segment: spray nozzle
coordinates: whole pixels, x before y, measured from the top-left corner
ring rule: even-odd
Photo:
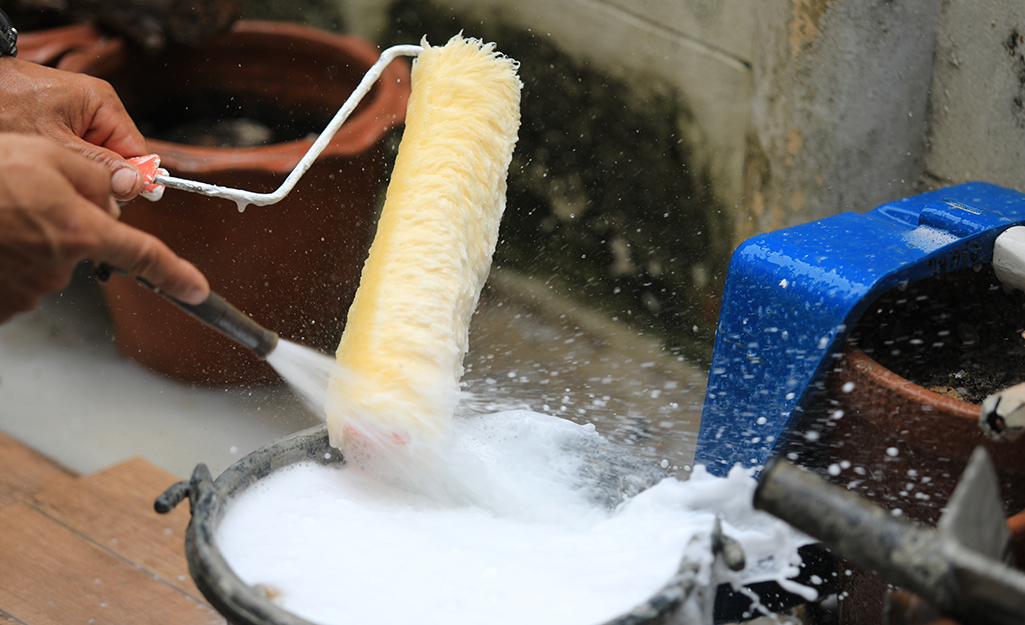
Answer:
[[[167,294],[146,280],[136,277],[139,283],[157,293],[197,319],[253,351],[259,358],[264,359],[276,348],[278,341],[278,334],[263,327],[229,303],[220,295],[212,291],[202,303],[194,305],[186,303]],[[95,276],[102,282],[106,282],[114,272],[124,273],[106,263],[101,263],[95,267]]]

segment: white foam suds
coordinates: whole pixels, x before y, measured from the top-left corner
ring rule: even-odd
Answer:
[[[331,402],[338,410],[347,412],[347,427],[359,434],[348,438],[344,449],[349,461],[389,483],[399,484],[440,501],[457,502],[467,501],[480,502],[488,498],[489,485],[479,485],[475,472],[476,454],[453,445],[451,432],[423,440],[415,436],[400,438],[391,429],[377,427],[372,414],[367,414],[356,406],[337,406],[338,398],[329,393],[329,381],[333,378],[351,377],[357,375],[342,367],[334,358],[290,341],[279,340],[278,345],[266,359],[286,381],[312,412],[322,419],[326,419],[326,406]],[[458,412],[464,416],[524,407],[520,401],[507,398],[484,397],[468,391],[459,391]],[[472,437],[463,437],[464,442],[468,444]]]
[[[715,478],[697,466],[688,482],[668,478],[611,512],[589,502],[577,471],[584,460],[565,451],[568,442],[599,437],[593,428],[524,410],[456,419],[448,475],[456,475],[470,498],[445,501],[384,482],[359,466],[328,467],[311,463],[292,466],[258,482],[230,505],[217,531],[217,543],[242,581],[267,587],[285,609],[318,623],[460,623],[584,625],[605,622],[651,597],[675,574],[688,545],[705,583],[712,582],[711,533],[715,517],[721,516],[725,532],[743,543],[749,565],[742,581],[749,582],[795,575],[796,548],[802,541],[786,525],[750,508],[755,480],[738,468],[727,478]]]
[[[299,344],[283,339],[279,339],[277,346],[267,357],[267,361],[282,377],[305,403],[309,409],[322,419],[325,418],[325,405],[328,400],[328,384],[331,376],[352,376],[352,372],[344,372],[335,358]],[[526,407],[523,400],[512,396],[502,388],[488,387],[485,393],[462,390],[459,396],[459,409],[462,414],[473,413],[477,414]]]
[[[217,541],[230,565],[244,582],[268,588],[283,607],[307,619],[327,625],[352,622],[457,625],[461,623],[591,625],[608,621],[650,598],[675,574],[686,551],[698,567],[703,584],[727,582],[779,581],[793,592],[811,591],[784,581],[798,572],[797,548],[806,541],[783,523],[751,508],[755,480],[740,468],[720,479],[695,466],[687,482],[668,478],[612,511],[597,504],[608,485],[597,484],[595,459],[580,454],[602,440],[594,427],[520,409],[484,414],[513,404],[499,393],[477,394],[463,392],[450,437],[428,449],[362,435],[368,449],[346,449],[348,463],[341,469],[312,464],[295,465],[260,481],[230,505],[217,531]],[[322,419],[330,375],[347,375],[333,358],[283,339],[267,360]],[[742,542],[749,567],[738,574],[713,565],[710,546],[715,517],[721,517],[726,534]],[[710,605],[697,605],[695,613],[707,615]]]

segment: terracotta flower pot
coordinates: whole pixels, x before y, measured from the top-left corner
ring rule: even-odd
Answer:
[[[817,432],[811,445],[794,445],[829,479],[891,510],[928,525],[936,524],[976,446],[986,447],[996,467],[1016,553],[1025,556],[1025,478],[1025,438],[1012,443],[990,441],[978,426],[981,405],[936,392],[910,380],[878,362],[883,359],[913,363],[905,375],[923,376],[926,370],[942,371],[947,358],[940,351],[954,349],[952,334],[976,328],[989,337],[974,337],[978,345],[995,337],[1007,337],[990,352],[1013,350],[1020,302],[1010,299],[991,275],[971,270],[928,280],[880,298],[858,322],[853,337],[827,377],[824,390],[809,408],[801,429]],[[841,562],[838,573],[845,600],[840,602],[840,622],[844,625],[873,625],[890,620],[882,618],[888,601],[892,610],[912,611],[906,597],[888,594],[887,584],[875,575]],[[937,623],[926,609],[919,620],[899,621],[923,625]],[[965,349],[960,359],[968,371],[976,352]],[[860,348],[879,354],[878,361]],[[982,326],[997,317],[1000,323]]]
[[[973,450],[980,445],[987,449],[999,473],[1006,512],[1010,515],[1025,509],[1025,438],[1012,443],[990,441],[978,426],[982,398],[1019,380],[1024,373],[1025,353],[1020,324],[1025,323],[1025,298],[1006,292],[990,273],[968,270],[925,280],[884,295],[871,306],[854,328],[851,341],[827,380],[826,401],[813,412],[831,463],[847,461],[852,465],[833,478],[844,484],[855,483],[858,491],[888,508],[899,508],[911,518],[931,523],[937,521]]]
[[[844,414],[839,418],[829,439],[836,445],[833,462],[845,460],[865,471],[864,476],[844,469],[840,483],[859,482],[853,490],[892,509],[898,508],[907,516],[930,525],[935,524],[963,472],[972,451],[978,444],[987,448],[997,468],[1005,509],[1012,513],[1025,509],[1025,439],[1012,443],[990,442],[977,426],[981,406],[930,391],[895,374],[857,348],[849,345],[827,385],[829,395],[838,399]],[[884,614],[915,614],[896,621],[913,625],[953,625],[927,608],[917,611],[918,600],[907,594],[890,594],[885,582],[869,572],[841,563],[840,591],[847,594],[840,606],[841,625],[877,625]],[[1008,518],[1019,566],[1025,553],[1025,511]]]
[[[368,96],[285,200],[269,207],[250,207],[241,214],[232,202],[169,189],[157,204],[139,198],[123,207],[123,221],[156,235],[206,274],[213,288],[255,320],[286,338],[329,352],[336,347],[371,238],[384,167],[384,139],[403,122],[409,92],[408,63],[391,63]],[[174,49],[153,58],[118,39],[95,48],[66,55],[59,67],[101,77],[112,83],[143,132],[151,137],[165,127],[228,116],[252,118],[275,130],[287,129],[300,137],[255,147],[207,147],[150,139],[150,147],[173,175],[231,187],[264,192],[276,189],[378,57],[380,51],[361,38],[333,35],[302,26],[278,23],[239,22],[233,30],[200,49]],[[253,383],[277,379],[269,366],[125,277],[117,277],[103,287],[121,352],[142,364],[185,381],[208,384]]]
[[[864,474],[843,471],[844,482],[857,481],[859,491],[870,491],[869,496],[890,508],[899,508],[911,518],[932,523],[938,519],[973,450],[981,444],[989,452],[998,470],[1006,511],[1015,513],[1025,508],[1025,438],[1013,443],[994,442],[985,437],[978,425],[980,406],[936,393],[911,382],[884,367],[856,347],[849,345],[828,384],[828,393],[838,400],[843,416],[835,421],[834,431],[829,438],[834,444],[833,462],[846,461],[865,470]]]

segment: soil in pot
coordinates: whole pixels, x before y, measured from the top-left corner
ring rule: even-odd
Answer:
[[[886,368],[931,391],[973,404],[980,404],[989,395],[1025,380],[1025,293],[1018,291],[1007,292],[989,271],[964,270],[959,272],[913,283],[903,290],[895,289],[885,294],[868,309],[856,327],[852,340],[864,352]]]
[[[977,271],[970,269],[922,280],[887,292],[870,305],[854,327],[848,345],[825,381],[825,391],[812,401],[789,450],[801,454],[800,462],[821,470],[829,479],[914,519],[934,524],[953,490],[974,447],[985,445],[997,466],[1006,509],[1010,515],[1025,508],[1025,491],[1020,484],[1025,475],[1025,439],[1012,444],[989,441],[977,425],[981,401],[990,394],[1025,379],[1025,294],[1006,292],[987,268]]]

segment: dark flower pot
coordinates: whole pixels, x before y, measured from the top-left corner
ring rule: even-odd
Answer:
[[[202,49],[180,48],[149,57],[119,38],[63,57],[59,67],[104,78],[113,85],[166,168],[175,176],[264,193],[276,189],[378,57],[380,51],[362,38],[335,35],[298,25],[244,21]],[[289,339],[331,353],[337,345],[372,236],[379,192],[385,168],[385,141],[390,132],[402,124],[409,93],[409,64],[400,61],[390,64],[379,81],[288,197],[276,205],[248,208],[243,214],[229,201],[169,189],[157,204],[139,198],[124,207],[122,221],[156,235],[206,274],[213,288],[258,322]],[[121,352],[145,366],[182,380],[205,384],[263,383],[277,378],[269,366],[127,278],[116,277],[103,287]],[[170,128],[227,117],[251,118],[284,135],[267,144],[253,147],[206,147],[156,139]]]
[[[988,272],[968,270],[929,279],[888,294],[870,306],[855,328],[853,336],[827,378],[824,391],[811,405],[801,427],[821,434],[810,446],[796,445],[827,478],[903,516],[933,527],[962,475],[974,448],[984,446],[994,463],[1020,567],[1025,550],[1025,437],[1012,443],[988,440],[978,424],[982,405],[955,397],[960,372],[983,379],[991,377],[1006,385],[1002,356],[1010,359],[1021,350],[1018,324],[1022,302],[1018,294],[1007,294]],[[875,625],[884,621],[885,605],[895,615],[905,612],[917,615],[907,623],[938,625],[929,609],[918,610],[919,598],[892,592],[879,577],[841,562],[838,573],[845,598],[840,604],[841,625]],[[972,337],[971,344],[957,338],[959,330]],[[983,393],[979,388],[964,397]],[[836,470],[841,461],[851,464]]]
[[[19,33],[17,44],[18,50],[18,58],[42,65],[55,66],[64,55],[72,51],[85,50],[99,46],[106,41],[107,37],[92,25],[87,23],[79,23],[70,25],[23,33]]]

